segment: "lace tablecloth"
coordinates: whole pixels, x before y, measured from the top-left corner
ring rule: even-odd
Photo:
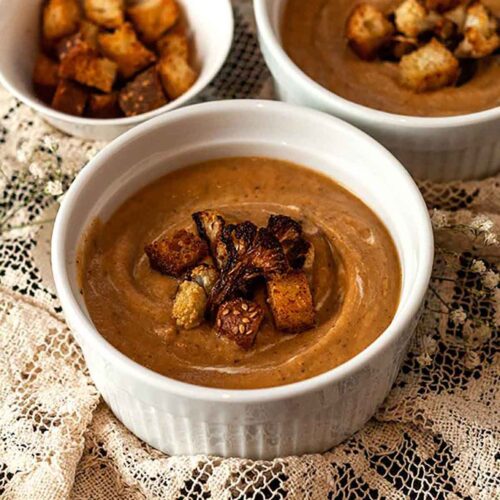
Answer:
[[[432,217],[436,238],[436,262],[422,320],[396,384],[382,407],[365,428],[350,439],[325,454],[260,461],[206,457],[170,457],[148,447],[124,428],[100,399],[88,375],[81,353],[65,324],[52,282],[49,258],[51,228],[60,200],[77,171],[104,145],[67,137],[44,123],[35,113],[0,89],[0,335],[0,495],[8,499],[135,499],[140,498],[203,499],[402,498],[423,499],[500,499],[499,337],[500,177],[469,183],[420,184]],[[224,69],[203,96],[206,100],[220,98],[271,97],[271,82],[256,43],[249,0],[235,2],[236,30],[234,47]]]

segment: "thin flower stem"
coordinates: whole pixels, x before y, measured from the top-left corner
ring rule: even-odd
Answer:
[[[24,229],[26,228],[40,226],[46,224],[52,223],[55,221],[55,217],[51,219],[46,219],[38,221],[22,224],[16,226],[12,226],[5,229],[1,227],[3,233],[8,232],[15,230]]]
[[[429,288],[443,305],[444,305],[448,312],[450,311],[450,307],[449,306],[432,285],[430,285]]]

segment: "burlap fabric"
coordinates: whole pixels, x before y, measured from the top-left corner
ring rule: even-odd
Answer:
[[[67,137],[45,124],[36,114],[0,90],[0,366],[0,495],[7,499],[136,499],[141,498],[218,499],[241,498],[266,499],[339,498],[490,499],[500,497],[499,464],[499,337],[500,177],[476,182],[443,184],[420,183],[431,214],[436,236],[436,263],[422,321],[392,392],[375,417],[363,430],[328,453],[263,462],[209,457],[168,457],[145,445],[124,428],[99,397],[87,373],[81,354],[64,322],[51,277],[49,257],[51,228],[61,197],[77,171],[104,145]],[[204,95],[204,99],[271,96],[271,84],[256,43],[248,1],[235,4],[237,27],[234,48],[221,74]]]

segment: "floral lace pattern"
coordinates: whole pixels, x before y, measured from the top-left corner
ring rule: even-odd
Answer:
[[[500,456],[499,393],[500,382],[499,345],[500,177],[475,182],[442,184],[420,183],[435,229],[436,259],[423,317],[393,390],[374,418],[356,435],[325,454],[261,461],[207,457],[169,457],[147,446],[125,429],[99,398],[85,368],[84,360],[63,320],[52,281],[49,255],[51,226],[61,198],[77,172],[104,145],[71,138],[46,125],[40,117],[0,89],[0,325],[0,496],[11,499],[39,498],[110,499],[168,498],[177,499],[391,498],[434,499],[488,499],[500,497],[498,462]],[[271,96],[271,85],[254,36],[249,0],[234,2],[237,24],[234,47],[225,67],[201,99]]]

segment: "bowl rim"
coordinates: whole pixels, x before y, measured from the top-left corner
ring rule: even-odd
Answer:
[[[51,245],[52,270],[57,292],[67,321],[76,331],[76,339],[85,338],[83,342],[100,351],[101,356],[108,362],[113,362],[121,372],[126,371],[129,376],[159,390],[182,397],[207,402],[255,403],[288,399],[308,392],[315,391],[347,377],[368,365],[371,359],[382,352],[411,325],[417,316],[427,289],[432,269],[434,250],[432,227],[424,199],[410,175],[389,151],[365,133],[337,118],[319,111],[275,101],[255,100],[226,100],[198,104],[179,109],[148,121],[126,132],[106,146],[81,170],[65,195],[55,221]],[[332,369],[305,380],[275,387],[252,389],[224,389],[195,385],[164,376],[139,364],[117,350],[99,333],[78,303],[69,283],[68,270],[70,264],[64,251],[65,232],[71,214],[79,200],[79,193],[89,179],[124,145],[132,138],[137,139],[155,129],[174,125],[177,120],[188,118],[198,119],[204,115],[214,116],[235,111],[239,113],[262,112],[292,113],[314,119],[320,126],[334,123],[349,133],[370,144],[376,149],[388,168],[392,169],[406,188],[414,194],[414,212],[419,220],[422,239],[417,265],[418,269],[407,302],[398,316],[377,339],[366,348],[348,361]]]
[[[305,91],[320,99],[329,107],[350,115],[352,118],[369,122],[377,125],[403,127],[407,128],[428,129],[457,128],[482,123],[494,119],[500,118],[500,106],[495,107],[471,113],[448,116],[438,116],[424,117],[392,113],[375,109],[349,100],[338,95],[322,86],[301,70],[288,55],[278,40],[269,18],[266,7],[269,0],[253,0],[257,29],[267,48],[289,79],[302,85]]]
[[[81,117],[62,112],[57,110],[30,94],[20,90],[7,79],[1,70],[0,73],[0,84],[15,97],[25,104],[41,114],[57,120],[68,122],[82,126],[130,126],[155,117],[163,113],[171,111],[180,107],[199,96],[213,80],[222,68],[226,61],[233,44],[235,23],[231,0],[221,0],[223,8],[227,16],[228,22],[226,26],[228,30],[228,36],[225,42],[225,48],[217,55],[212,68],[205,76],[203,80],[200,79],[201,73],[191,88],[186,92],[177,98],[158,108],[135,116],[114,118],[101,118]]]

